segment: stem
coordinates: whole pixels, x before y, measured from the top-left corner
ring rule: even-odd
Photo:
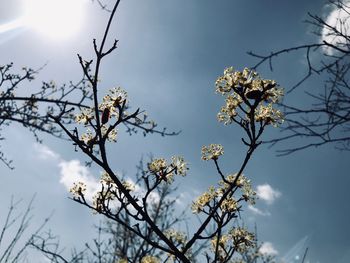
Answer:
[[[251,147],[247,150],[246,156],[240,169],[234,181],[223,195],[216,205],[212,210],[206,219],[202,224],[197,231],[189,241],[186,245],[183,250],[183,254],[187,252],[189,248],[191,248],[195,241],[199,238],[201,234],[206,228],[209,223],[222,203],[236,185],[237,182],[242,173],[246,166],[251,156],[255,149],[256,149],[257,145],[253,142]]]
[[[102,139],[101,129],[101,125],[99,117],[98,101],[97,86],[99,72],[102,58],[103,58],[103,51],[110,27],[120,2],[120,0],[117,0],[110,15],[104,34],[101,44],[98,51],[95,49],[97,58],[96,63],[95,69],[94,78],[92,83],[94,104],[97,127],[97,132],[100,143],[99,143],[101,154],[102,159],[105,163],[107,160],[107,155],[106,157],[105,147],[103,143],[101,143]],[[96,46],[96,42],[94,39],[94,46]]]

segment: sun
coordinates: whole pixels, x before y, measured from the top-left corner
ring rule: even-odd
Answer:
[[[84,16],[84,4],[87,0],[23,0],[24,15],[22,21],[25,26],[42,34],[45,36],[56,40],[61,39],[66,39],[71,37],[78,32],[82,25]]]

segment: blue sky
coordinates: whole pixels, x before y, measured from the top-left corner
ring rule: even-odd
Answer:
[[[215,93],[214,82],[227,66],[233,66],[238,69],[253,65],[255,60],[247,55],[247,50],[266,54],[270,51],[320,40],[311,33],[311,27],[301,21],[306,20],[308,11],[325,16],[329,14],[323,1],[278,1],[274,0],[220,1],[199,0],[195,1],[150,0],[146,1],[129,0],[122,2],[111,32],[111,39],[119,39],[118,49],[106,59],[102,67],[101,95],[110,87],[120,86],[127,90],[132,104],[146,109],[149,115],[162,127],[181,132],[179,136],[167,137],[135,135],[131,137],[121,132],[118,143],[110,147],[110,158],[118,171],[132,175],[139,159],[150,153],[168,158],[174,154],[182,154],[190,164],[190,172],[187,178],[179,181],[179,189],[184,201],[193,198],[217,180],[213,165],[200,161],[200,147],[211,143],[220,143],[226,148],[222,166],[227,173],[236,171],[244,157],[244,148],[240,140],[242,133],[238,128],[224,126],[216,121],[216,114],[223,103],[222,97]],[[275,149],[262,145],[255,154],[245,172],[261,196],[255,209],[246,209],[245,213],[247,224],[252,227],[257,222],[259,239],[270,244],[280,257],[288,256],[291,249],[307,241],[309,248],[309,262],[350,262],[349,196],[348,153],[335,150],[331,145],[303,151],[284,157],[276,157]],[[91,225],[101,219],[69,199],[64,177],[69,173],[98,178],[99,169],[85,170],[83,154],[74,152],[72,144],[43,135],[44,145],[37,145],[29,132],[19,126],[4,127],[3,133],[8,140],[2,143],[2,148],[14,162],[16,169],[11,171],[1,164],[0,205],[1,211],[6,211],[11,195],[27,200],[36,192],[34,225],[55,210],[48,227],[61,236],[62,243],[68,248],[82,245],[94,236]],[[82,9],[84,20],[80,29],[67,39],[51,39],[33,30],[20,27],[0,33],[0,64],[12,62],[19,68],[25,65],[38,68],[47,63],[35,82],[24,88],[34,89],[40,85],[41,80],[54,80],[59,83],[80,79],[81,74],[76,55],[81,54],[87,59],[93,56],[92,38],[100,38],[108,16],[94,4],[86,3]],[[276,60],[274,73],[262,66],[259,71],[263,77],[275,79],[282,86],[287,88],[301,76],[304,69],[303,54],[296,53]],[[21,0],[11,1],[0,0],[0,24],[11,22],[21,16]],[[317,90],[322,84],[315,77],[285,100],[300,105],[310,103],[302,90]],[[270,128],[265,138],[277,136],[279,131]],[[290,144],[298,143],[297,139]]]

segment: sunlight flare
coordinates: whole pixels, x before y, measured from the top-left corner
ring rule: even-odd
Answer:
[[[85,0],[25,0],[23,4],[24,11],[23,24],[27,27],[40,33],[47,37],[57,40],[64,39],[71,37],[78,32],[82,25],[84,16],[84,6]]]
[[[21,27],[23,23],[21,19],[18,19],[7,23],[1,24],[0,25],[0,35],[1,33],[5,33],[11,31],[12,31]]]

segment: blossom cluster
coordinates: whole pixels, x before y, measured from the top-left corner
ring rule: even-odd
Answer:
[[[219,194],[223,194],[230,187],[232,183],[237,182],[235,183],[241,190],[243,199],[248,202],[252,205],[254,205],[256,200],[256,192],[252,189],[251,182],[246,176],[242,175],[238,176],[238,174],[236,173],[234,174],[230,174],[225,178],[225,182],[224,180],[219,181],[220,186],[217,190]],[[238,179],[236,181],[237,175]]]
[[[215,199],[218,195],[218,194],[214,186],[212,186],[208,188],[208,190],[198,197],[193,203],[191,207],[194,214],[195,213],[199,213],[204,210],[205,207],[208,206],[211,201]]]
[[[87,187],[85,183],[80,181],[76,183],[73,183],[73,187],[69,190],[70,192],[75,197],[79,197],[84,195],[86,191]]]
[[[106,172],[104,172],[106,171],[102,172],[100,180],[100,182],[102,185],[111,186],[116,184],[114,182],[110,175]]]
[[[111,114],[111,115],[116,114],[116,108],[124,103],[126,104],[128,101],[127,97],[127,92],[120,87],[116,88],[112,88],[109,92],[109,94],[108,94],[103,97],[103,101],[99,107],[99,109],[103,111],[104,110],[107,108],[110,110]]]
[[[242,227],[237,227],[230,230],[225,234],[221,235],[219,239],[218,239],[217,235],[214,239],[211,240],[211,249],[215,251],[217,244],[218,246],[218,251],[220,256],[224,258],[227,251],[229,251],[228,247],[233,247],[238,251],[241,253],[245,253],[250,247],[254,245],[255,238],[254,234],[250,233],[249,231]]]
[[[234,228],[229,231],[229,236],[233,239],[233,243],[236,245],[237,249],[240,253],[244,253],[249,247],[253,245],[253,243],[255,240],[255,236],[246,229],[241,227],[236,227],[238,228]]]
[[[87,145],[92,145],[94,140],[95,136],[90,129],[86,129],[88,130],[86,132],[82,134],[80,139]]]
[[[116,128],[112,129],[109,132],[107,127],[106,125],[102,125],[101,128],[101,133],[103,137],[107,135],[107,140],[111,142],[116,142],[117,140],[117,130]]]
[[[283,121],[283,114],[278,109],[274,109],[272,105],[279,102],[283,95],[283,89],[279,87],[274,80],[263,79],[254,71],[246,68],[242,71],[236,71],[231,67],[224,70],[224,74],[217,79],[215,84],[216,88],[216,92],[221,94],[226,97],[225,104],[221,109],[217,116],[218,120],[226,124],[231,124],[237,116],[248,121],[256,121],[266,125],[272,124],[276,126]],[[254,119],[250,118],[253,110],[253,115]],[[256,110],[258,104],[260,108]]]
[[[278,126],[278,124],[282,124],[284,116],[283,115],[281,111],[272,107],[272,104],[267,104],[269,105],[260,105],[255,114],[255,120],[259,122],[264,122],[267,124],[271,124],[274,126]]]
[[[217,160],[219,156],[223,155],[224,153],[223,146],[219,144],[211,144],[208,146],[202,146],[201,152],[202,156],[201,158],[206,161],[209,160]]]
[[[94,119],[94,109],[92,108],[84,108],[80,113],[76,115],[75,120],[76,122],[81,124],[88,125],[90,121]]]
[[[231,174],[226,177],[225,180],[221,180],[218,187],[216,188],[213,186],[209,187],[208,190],[198,197],[192,204],[192,212],[197,214],[205,210],[206,207],[212,207],[224,193],[228,191],[232,184],[236,181],[235,186],[241,189],[241,195],[243,200],[251,204],[255,204],[255,198],[256,194],[251,185],[250,180],[245,177],[244,175],[240,175],[237,180],[235,180],[238,175],[236,174]],[[232,196],[228,196],[220,203],[220,208],[222,212],[237,212],[239,209],[239,200],[237,200]]]
[[[107,125],[102,125],[101,128],[101,133],[103,137],[107,135],[107,140],[111,142],[116,142],[117,140],[117,129],[111,129],[109,132],[106,126]],[[91,146],[93,145],[96,140],[96,134],[95,134],[88,128],[86,132],[82,134],[80,138],[86,145]]]
[[[187,240],[187,235],[186,237],[185,233],[172,229],[169,229],[164,232],[164,233],[167,238],[174,241],[179,244],[185,244],[186,240]]]
[[[148,164],[148,170],[158,178],[167,182],[172,182],[174,174],[184,176],[186,175],[188,169],[187,164],[182,156],[174,156],[172,158],[171,156],[171,161],[170,165],[164,158],[158,158],[154,159],[149,163]]]
[[[122,111],[121,107],[126,105],[128,101],[127,98],[127,92],[119,87],[110,90],[108,94],[104,96],[102,102],[98,108],[101,113],[101,133],[102,137],[106,137],[107,140],[111,142],[117,142],[117,128],[111,128],[111,125],[108,125],[110,118],[115,117],[116,120],[118,120]],[[96,117],[95,108],[84,108],[80,113],[75,116],[75,121],[88,127],[96,127],[96,124],[93,123]],[[85,145],[89,146],[93,146],[97,139],[97,135],[88,128],[86,132],[81,135],[80,140],[84,142]],[[124,115],[128,113],[123,112]]]
[[[141,259],[141,263],[160,263],[160,262],[159,258],[152,256],[146,256]]]
[[[122,192],[118,188],[111,176],[107,172],[103,172],[100,179],[101,189],[93,194],[92,199],[92,206],[96,212],[103,212],[105,208],[109,209],[112,202],[116,201],[120,201],[124,196]],[[82,182],[75,182],[70,190],[74,198],[78,199],[85,196],[87,188],[86,184]],[[123,180],[121,182],[124,188],[128,191],[135,191],[136,187],[132,182]],[[116,204],[118,203],[113,203]]]
[[[110,208],[111,201],[112,202],[116,200],[119,200],[124,196],[121,191],[120,191],[112,178],[107,172],[103,172],[101,176],[100,182],[101,184],[101,190],[95,193],[93,197],[93,206],[95,210],[99,212],[103,211],[104,208]],[[136,187],[132,182],[123,180],[122,182],[121,182],[124,188],[128,191],[134,191]]]

